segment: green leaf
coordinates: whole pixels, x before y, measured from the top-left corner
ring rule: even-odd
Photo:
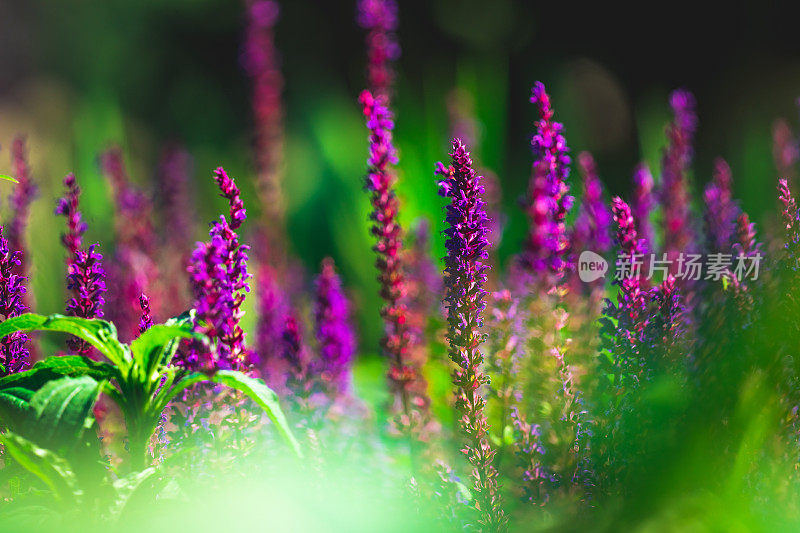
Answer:
[[[274,423],[279,432],[289,444],[298,456],[302,456],[299,445],[292,433],[288,423],[280,407],[277,394],[273,391],[260,379],[250,377],[238,371],[226,370],[220,370],[213,375],[212,382],[221,384],[244,393],[260,406]]]
[[[17,331],[30,331],[35,330],[64,332],[74,335],[86,341],[107,357],[110,361],[122,369],[127,368],[127,364],[130,360],[130,356],[125,346],[118,340],[116,329],[112,323],[99,319],[88,319],[76,317],[69,317],[57,314],[46,316],[31,313],[27,313],[4,321],[0,325],[0,339]]]
[[[9,431],[0,435],[0,444],[4,444],[6,452],[26,470],[37,477],[48,486],[57,500],[65,504],[73,505],[78,502],[82,494],[77,485],[76,477],[67,461],[53,452],[38,446],[32,442]]]
[[[99,395],[102,384],[85,375],[77,378],[67,377],[48,382],[31,397],[30,404],[32,417],[28,419],[27,431],[37,443],[47,448],[70,450],[79,440],[85,427],[86,422]]]
[[[15,183],[19,183],[19,181],[15,178],[11,176],[2,174],[0,174],[0,180],[4,180],[9,181]]]
[[[131,350],[134,360],[145,372],[146,379],[150,379],[160,363],[167,364],[177,350],[180,338],[194,338],[200,340],[204,340],[206,336],[192,331],[190,323],[169,325],[165,324],[152,326],[131,343]]]
[[[76,377],[89,376],[100,381],[119,377],[117,369],[108,363],[95,361],[85,356],[73,355],[53,356],[38,362],[29,370],[13,374],[0,379],[0,392],[8,388],[17,387],[28,389],[34,391],[39,390],[45,383],[64,376]]]

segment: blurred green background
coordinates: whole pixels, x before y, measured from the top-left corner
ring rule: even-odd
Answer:
[[[433,0],[401,3],[399,36],[403,54],[399,62],[396,100],[402,221],[407,227],[421,216],[432,220],[437,257],[442,255],[442,212],[432,173],[434,162],[445,157],[448,146],[448,95],[458,87],[472,96],[481,140],[475,159],[499,176],[509,221],[499,254],[502,262],[515,252],[526,224],[516,205],[530,175],[529,143],[534,111],[527,100],[532,82],[542,80],[551,91],[557,118],[565,123],[572,151],[591,150],[610,193],[627,195],[633,165],[644,158],[656,171],[669,115],[667,94],[682,85],[696,93],[700,122],[694,178],[695,191],[710,178],[713,158],[722,155],[733,168],[736,194],[756,221],[773,208],[775,170],[771,155],[771,124],[779,115],[796,122],[795,98],[800,92],[800,42],[795,38],[794,17],[781,3],[740,2],[723,9],[683,2],[583,6],[567,2],[480,1]],[[36,271],[33,282],[40,312],[63,309],[63,264],[58,238],[63,222],[51,213],[65,173],[75,171],[85,192],[83,204],[91,241],[100,241],[108,253],[113,241],[110,194],[96,164],[96,154],[114,143],[123,147],[133,180],[145,187],[151,186],[161,148],[170,140],[184,143],[195,159],[195,197],[198,221],[212,220],[224,207],[210,179],[212,169],[223,164],[245,190],[251,216],[260,209],[253,195],[252,122],[249,84],[239,62],[244,22],[243,3],[233,0],[0,0],[0,172],[9,170],[7,149],[14,134],[27,133],[35,177],[42,191],[34,207],[29,237]],[[312,273],[327,254],[335,258],[358,311],[363,353],[375,352],[379,332],[376,289],[366,218],[369,205],[361,188],[366,156],[366,133],[355,97],[364,85],[363,31],[354,23],[355,1],[284,0],[276,35],[286,82],[286,194],[292,251]],[[204,226],[198,223],[197,238],[204,236]]]

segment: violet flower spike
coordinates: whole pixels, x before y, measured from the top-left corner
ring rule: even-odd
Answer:
[[[285,204],[282,192],[282,175],[284,136],[282,95],[284,82],[280,67],[279,53],[276,49],[274,30],[280,15],[280,5],[274,0],[247,0],[247,25],[241,59],[242,64],[252,83],[252,104],[255,126],[255,158],[258,175],[256,184],[266,228],[268,244],[273,247],[281,240],[285,222]],[[271,250],[258,253],[273,253]]]
[[[595,161],[588,152],[583,152],[578,155],[578,161],[584,181],[584,188],[583,195],[577,218],[575,222],[573,233],[573,249],[575,254],[585,250],[590,250],[602,255],[610,249],[612,243],[611,238],[611,214],[603,199],[603,188],[597,172]]]
[[[0,317],[4,320],[21,315],[28,310],[24,302],[26,291],[25,283],[28,279],[15,273],[20,265],[20,255],[19,251],[9,249],[9,244],[3,233],[4,228],[0,225]],[[0,377],[26,370],[30,365],[30,354],[27,346],[28,336],[22,332],[15,332],[0,339]]]
[[[138,332],[140,335],[153,326],[153,320],[152,320],[149,302],[149,298],[143,293],[139,297],[140,306],[142,313],[138,328]]]
[[[439,194],[450,199],[446,216],[446,239],[445,277],[448,329],[449,357],[457,366],[453,374],[457,408],[461,415],[461,427],[467,442],[462,450],[473,467],[473,486],[475,490],[475,505],[480,514],[480,521],[487,530],[504,530],[507,519],[502,509],[497,478],[498,474],[492,463],[495,453],[488,440],[488,422],[484,411],[485,401],[481,394],[481,386],[489,380],[482,370],[484,359],[479,347],[483,339],[481,313],[484,307],[486,272],[490,268],[481,261],[487,257],[487,218],[482,198],[483,188],[472,167],[472,162],[466,149],[459,140],[453,140],[452,165],[446,170],[440,162],[437,172],[443,179],[439,182]]]
[[[178,359],[179,363],[189,367],[210,369],[217,368],[243,369],[251,364],[249,352],[245,346],[245,335],[240,325],[240,320],[244,312],[241,306],[249,289],[247,265],[249,247],[241,244],[234,228],[239,228],[245,216],[238,188],[222,168],[217,168],[214,178],[224,195],[229,201],[231,223],[222,215],[209,232],[210,239],[203,243],[198,243],[192,255],[188,271],[193,292],[198,330],[207,335],[215,345],[211,353],[197,346],[187,354]]]
[[[783,205],[782,218],[784,226],[785,244],[786,255],[790,265],[793,268],[797,268],[800,257],[800,214],[797,203],[790,190],[786,179],[780,179],[778,187],[779,195],[779,199]]]
[[[534,158],[533,169],[527,197],[522,201],[529,220],[529,231],[520,260],[523,268],[538,277],[554,275],[557,283],[563,272],[569,265],[565,257],[567,242],[565,222],[566,215],[573,203],[573,198],[567,194],[569,190],[566,180],[569,174],[570,156],[563,133],[563,125],[552,120],[554,113],[543,84],[537,81],[532,90],[531,102],[537,105],[541,117],[536,123],[536,132],[532,138],[531,145]]]
[[[106,291],[105,274],[102,264],[102,255],[96,251],[98,244],[93,244],[86,250],[81,249],[76,252],[67,268],[67,288],[72,295],[66,306],[66,315],[84,318],[103,318],[104,295]],[[86,355],[91,352],[90,346],[84,341],[75,337],[70,337],[67,341],[68,346],[77,354]]]
[[[377,255],[376,263],[381,297],[385,302],[381,312],[385,325],[385,333],[381,341],[382,352],[390,361],[389,382],[402,416],[399,422],[407,429],[412,427],[419,402],[414,398],[411,390],[419,376],[419,371],[408,358],[408,347],[410,339],[406,315],[406,307],[402,300],[406,292],[404,275],[401,263],[402,253],[402,230],[397,220],[399,204],[394,188],[396,177],[391,167],[398,162],[397,154],[392,143],[392,131],[394,124],[384,96],[374,96],[368,91],[363,91],[359,97],[370,133],[368,167],[365,189],[369,192],[372,209],[370,216],[372,223],[371,232],[377,241],[373,248]]]
[[[55,210],[55,214],[65,216],[67,227],[67,231],[61,235],[61,240],[67,251],[67,262],[69,263],[82,246],[82,238],[87,229],[87,224],[83,222],[81,213],[79,209],[79,199],[81,192],[74,174],[70,173],[65,177],[63,182],[67,190],[66,195],[58,200],[57,206]]]
[[[655,234],[651,220],[651,215],[656,203],[654,191],[654,182],[652,174],[646,164],[640,163],[634,171],[633,180],[633,193],[630,205],[632,215],[635,221],[638,236],[643,239],[648,250],[655,250]]]
[[[356,340],[351,321],[350,306],[342,289],[341,282],[331,258],[325,258],[322,263],[322,269],[315,282],[315,296],[313,310],[316,337],[319,344],[320,363],[322,375],[329,384],[336,395],[347,393],[350,383],[350,369],[356,349]]]
[[[395,0],[359,0],[357,8],[357,20],[360,26],[368,31],[366,39],[368,68],[367,73],[369,90],[377,96],[382,95],[388,98],[391,94],[395,75],[392,63],[400,57],[401,50],[395,34],[398,23],[398,8]]]
[[[732,196],[731,183],[731,172],[729,166],[722,158],[715,159],[713,180],[706,188],[703,195],[706,206],[706,210],[704,218],[707,246],[711,253],[730,253],[731,246],[733,245],[739,208]]]
[[[19,252],[20,264],[17,268],[17,274],[27,277],[28,273],[27,259],[28,261],[27,244],[25,235],[30,215],[30,205],[38,194],[38,187],[32,179],[25,140],[21,135],[13,140],[11,149],[13,172],[18,182],[13,188],[9,198],[9,203],[12,209],[12,217],[7,229],[7,238],[11,249]],[[26,293],[26,301],[30,301],[31,293]]]
[[[687,90],[677,90],[670,95],[670,103],[675,117],[666,129],[669,143],[662,157],[662,180],[660,192],[660,201],[662,206],[664,223],[664,248],[673,265],[677,265],[675,258],[680,254],[695,251],[694,232],[691,222],[689,206],[690,202],[687,181],[687,174],[693,154],[692,143],[697,124],[694,97]]]

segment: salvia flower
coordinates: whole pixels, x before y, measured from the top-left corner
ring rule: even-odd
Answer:
[[[686,90],[675,90],[670,97],[670,103],[674,116],[673,121],[667,126],[668,145],[662,157],[662,178],[660,196],[664,222],[664,250],[673,261],[679,254],[694,251],[694,229],[691,224],[689,205],[690,201],[687,180],[687,174],[693,153],[692,143],[697,123],[694,96]]]
[[[30,206],[38,193],[38,188],[32,178],[24,136],[18,136],[13,140],[11,149],[13,172],[18,182],[12,190],[9,200],[12,210],[12,216],[7,231],[7,237],[10,249],[19,251],[20,264],[16,273],[22,276],[28,276],[27,259],[27,245],[25,234],[30,214]],[[30,302],[31,293],[26,293],[26,301]]]
[[[537,106],[540,117],[536,124],[536,133],[532,136],[531,144],[534,160],[532,175],[527,196],[522,202],[529,220],[529,232],[521,259],[522,266],[528,271],[540,276],[552,273],[559,277],[568,264],[564,257],[567,247],[567,242],[565,222],[566,215],[572,205],[573,198],[568,195],[569,189],[566,180],[569,174],[570,158],[568,154],[569,150],[563,132],[563,125],[552,120],[554,112],[543,84],[537,82],[533,87],[530,101]]]
[[[655,250],[655,235],[651,219],[651,214],[656,204],[654,192],[654,182],[653,177],[647,165],[641,162],[634,171],[633,180],[633,194],[630,204],[631,212],[636,224],[636,228],[638,236],[643,239],[648,250]]]
[[[716,253],[729,253],[734,241],[736,226],[736,222],[739,212],[739,208],[732,196],[730,167],[723,159],[719,158],[714,162],[714,173],[712,182],[707,186],[704,192],[704,200],[706,205],[705,218],[706,244],[709,251]]]
[[[78,185],[74,174],[70,173],[65,177],[63,182],[67,190],[66,195],[58,200],[55,214],[66,217],[67,231],[61,235],[61,240],[68,253],[67,259],[68,263],[82,247],[82,238],[87,229],[87,225],[82,219],[82,215],[79,209],[79,199],[81,191]]]
[[[596,164],[592,156],[587,152],[581,152],[578,157],[578,163],[583,176],[584,184],[583,196],[574,227],[572,244],[574,252],[578,253],[584,250],[591,250],[602,255],[610,249],[612,243],[611,238],[611,214],[603,198],[603,189],[597,171]]]
[[[319,353],[322,376],[330,384],[334,394],[346,393],[350,382],[350,368],[356,348],[356,342],[350,315],[350,307],[341,285],[341,281],[337,273],[332,259],[328,258],[323,261],[321,271],[315,282],[315,296],[313,309],[316,337],[319,344]]]
[[[15,273],[20,264],[20,255],[18,251],[9,249],[9,244],[3,233],[3,227],[0,225],[0,316],[5,320],[22,314],[28,310],[24,302],[26,290],[25,283],[28,279]],[[22,332],[17,332],[7,336],[0,340],[0,377],[25,370],[30,366],[30,355],[27,346],[28,336]]]
[[[456,390],[456,407],[461,414],[461,427],[467,441],[463,450],[473,467],[473,482],[476,506],[481,516],[481,523],[489,530],[505,529],[506,518],[501,507],[496,470],[493,465],[494,451],[488,441],[488,424],[485,413],[485,401],[481,394],[481,386],[489,380],[482,369],[484,360],[479,347],[483,340],[481,314],[484,307],[486,272],[489,267],[482,262],[487,256],[487,218],[482,198],[483,188],[472,167],[472,162],[464,145],[458,140],[454,140],[450,167],[445,169],[440,162],[437,173],[443,178],[439,183],[439,194],[450,199],[447,209],[445,276],[448,329],[449,356],[456,365],[453,380]]]
[[[152,320],[149,302],[149,298],[142,292],[139,299],[141,311],[141,316],[138,330],[139,334],[143,333],[150,328],[153,324],[153,320]]]
[[[281,72],[279,55],[275,45],[274,28],[279,18],[280,8],[278,2],[271,0],[248,0],[246,36],[242,56],[242,63],[252,82],[252,102],[255,126],[255,157],[257,169],[257,188],[270,246],[275,246],[284,225],[285,208],[281,187],[284,139],[282,94],[284,82]]]
[[[783,119],[775,120],[772,131],[773,145],[773,157],[778,174],[780,176],[788,177],[796,175],[796,166],[799,159],[800,161],[800,144],[794,135],[787,121]]]
[[[390,96],[395,75],[392,64],[400,57],[400,47],[395,34],[398,23],[398,8],[395,0],[359,0],[357,8],[357,22],[368,32],[366,37],[368,70],[367,74],[370,91],[376,95]]]
[[[289,303],[285,294],[279,285],[274,269],[270,265],[262,264],[257,271],[256,282],[256,290],[258,319],[256,329],[256,364],[266,382],[274,389],[281,390],[285,386],[286,370],[279,355],[283,341],[283,334],[286,317],[289,311]]]
[[[230,224],[223,215],[213,224],[209,233],[210,239],[197,245],[192,255],[188,271],[194,297],[194,305],[197,315],[197,328],[212,340],[214,347],[211,352],[196,346],[182,363],[190,367],[243,369],[250,363],[249,352],[245,346],[245,335],[240,325],[240,320],[244,312],[241,306],[249,289],[247,268],[248,246],[240,244],[239,237],[233,228],[239,228],[245,216],[238,188],[221,167],[215,171],[214,178],[223,194],[229,201]]]
[[[786,252],[787,259],[791,268],[796,269],[800,260],[800,212],[798,212],[798,206],[790,190],[786,179],[780,179],[778,187],[779,195],[779,199],[783,206],[781,214],[784,227],[785,243],[784,245]]]
[[[370,194],[372,209],[370,216],[372,223],[371,232],[377,241],[373,248],[377,255],[376,263],[381,297],[385,303],[381,311],[386,329],[381,342],[382,350],[391,363],[389,374],[392,390],[399,402],[403,415],[401,425],[412,424],[411,417],[419,415],[422,399],[413,397],[412,390],[420,372],[409,359],[409,333],[405,305],[402,301],[406,291],[402,263],[402,230],[397,219],[399,203],[394,188],[396,177],[391,167],[398,162],[396,151],[392,143],[392,130],[394,126],[391,113],[387,107],[385,97],[372,95],[369,91],[363,91],[359,99],[370,131],[368,169],[365,188]]]

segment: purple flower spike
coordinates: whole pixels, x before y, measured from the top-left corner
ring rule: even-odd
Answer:
[[[522,201],[529,220],[529,233],[521,258],[521,266],[541,280],[542,276],[555,275],[557,280],[569,265],[564,256],[567,248],[567,241],[565,223],[566,214],[572,206],[573,198],[567,194],[569,190],[566,180],[569,174],[570,156],[563,133],[563,125],[552,120],[554,113],[543,84],[537,81],[532,90],[531,102],[538,106],[540,118],[536,123],[536,132],[532,138],[531,143],[534,160],[532,175],[527,197]]]
[[[655,250],[655,235],[651,219],[651,214],[656,204],[654,193],[654,182],[652,174],[646,164],[640,163],[634,171],[633,180],[634,187],[632,200],[630,205],[632,214],[636,224],[636,229],[639,237],[643,239],[648,250]]]
[[[798,260],[800,260],[800,215],[796,201],[793,196],[785,179],[780,179],[778,188],[779,192],[779,199],[783,205],[782,216],[785,233],[785,249],[792,265],[797,265]]]
[[[689,206],[690,202],[687,181],[687,174],[693,153],[692,144],[697,122],[694,97],[687,90],[677,90],[669,97],[674,116],[673,120],[666,129],[669,142],[662,159],[662,179],[660,195],[664,221],[664,248],[673,264],[678,264],[675,260],[678,254],[695,251],[694,230],[691,223]]]
[[[574,228],[573,245],[574,252],[578,253],[584,250],[591,250],[600,254],[607,252],[611,246],[611,214],[603,198],[603,188],[598,176],[595,161],[588,152],[581,152],[578,157],[578,161],[584,181],[584,189],[583,196]]]
[[[284,227],[285,209],[281,187],[283,158],[284,134],[283,120],[284,116],[282,97],[284,82],[280,69],[280,58],[275,46],[274,26],[279,21],[280,7],[275,0],[249,0],[246,35],[242,56],[242,63],[252,82],[252,104],[255,122],[255,158],[258,171],[257,188],[266,228],[268,244],[273,246],[280,241]]]
[[[279,356],[283,341],[282,337],[285,324],[285,318],[289,311],[289,304],[284,293],[278,283],[274,269],[268,265],[262,264],[258,270],[256,282],[258,319],[256,334],[256,354],[258,367],[265,380],[273,389],[282,390],[285,384],[286,374]]]
[[[478,346],[483,341],[481,313],[485,306],[483,285],[487,279],[486,272],[489,267],[482,262],[487,256],[487,218],[482,198],[483,188],[472,167],[472,162],[466,149],[459,140],[454,140],[450,167],[446,168],[440,163],[436,172],[443,178],[439,183],[439,194],[450,199],[447,211],[445,278],[448,328],[449,357],[458,366],[453,374],[457,408],[461,414],[461,426],[467,441],[463,450],[473,467],[473,484],[475,491],[475,505],[481,516],[480,520],[487,530],[502,530],[507,520],[500,504],[496,470],[492,464],[495,452],[489,444],[487,435],[489,427],[484,410],[485,401],[481,394],[481,386],[489,381],[483,370],[484,358]]]
[[[61,235],[61,239],[62,243],[67,250],[67,262],[69,263],[82,246],[82,238],[87,229],[87,224],[82,221],[82,216],[79,207],[79,199],[81,191],[77,184],[77,181],[74,174],[70,173],[65,177],[63,182],[67,190],[66,195],[58,200],[55,214],[65,216],[67,225],[67,231]]]
[[[66,307],[66,315],[84,318],[103,318],[103,308],[105,301],[103,295],[106,291],[105,274],[102,264],[102,255],[96,251],[97,244],[93,244],[86,250],[78,250],[68,265],[67,280],[67,287],[73,296],[68,300]],[[90,353],[91,348],[84,340],[73,337],[67,340],[68,346],[77,354],[86,355]]]
[[[350,307],[341,286],[341,280],[336,272],[333,260],[327,257],[322,264],[322,270],[315,283],[315,297],[313,310],[317,339],[320,349],[320,361],[323,378],[330,383],[335,394],[342,394],[347,392],[350,380],[349,374],[356,347],[355,335],[350,320]]]
[[[706,205],[705,224],[707,246],[712,253],[729,253],[734,241],[734,237],[736,229],[736,222],[739,212],[738,206],[732,197],[731,182],[731,172],[727,163],[719,157],[715,162],[713,180],[706,188],[704,192],[704,200]]]
[[[776,168],[779,176],[792,177],[796,176],[796,166],[799,159],[800,161],[800,144],[794,135],[787,121],[779,118],[774,124],[772,132],[773,138],[773,156]]]
[[[28,279],[15,273],[20,265],[20,255],[19,251],[9,249],[9,243],[3,235],[3,227],[0,225],[0,314],[3,320],[21,315],[28,309],[24,302],[26,291],[25,283]],[[0,339],[0,377],[25,370],[30,366],[30,355],[27,346],[28,336],[22,332],[16,332]]]
[[[251,363],[249,351],[245,348],[245,335],[240,325],[240,320],[244,312],[241,306],[249,289],[247,263],[249,246],[240,244],[238,236],[233,227],[239,228],[245,216],[237,186],[220,167],[214,177],[224,196],[229,200],[232,223],[228,222],[224,216],[214,223],[209,233],[210,239],[206,242],[198,244],[192,255],[188,271],[194,296],[194,305],[197,315],[197,328],[216,344],[212,353],[196,346],[183,358],[177,358],[180,363],[190,367],[207,369],[220,368],[243,369]]]
[[[372,209],[370,216],[372,223],[371,232],[377,241],[373,249],[377,255],[376,263],[381,297],[385,303],[381,311],[386,330],[381,342],[382,352],[390,361],[389,380],[398,405],[394,407],[403,414],[398,421],[402,429],[417,427],[421,417],[420,409],[425,407],[423,398],[414,395],[419,377],[419,370],[409,358],[410,333],[408,329],[407,312],[403,299],[406,293],[405,281],[402,265],[402,230],[397,219],[399,204],[394,188],[396,177],[391,167],[399,161],[392,141],[393,120],[384,96],[375,97],[368,91],[363,91],[359,99],[370,131],[368,169],[365,188],[370,194]]]
[[[138,330],[139,334],[143,333],[147,330],[153,325],[153,321],[150,312],[149,298],[145,294],[141,294],[139,298],[140,306],[142,312],[141,317],[139,324]]]
[[[10,249],[19,251],[20,264],[17,268],[17,275],[28,276],[27,257],[27,244],[25,235],[30,213],[30,205],[38,194],[38,187],[32,180],[30,167],[28,161],[25,137],[19,136],[13,140],[11,152],[14,176],[18,181],[11,193],[9,200],[12,210],[12,217],[8,229],[8,240]],[[26,302],[30,300],[30,293],[26,293]]]
[[[400,48],[395,33],[398,23],[398,9],[395,0],[359,0],[357,11],[357,20],[360,26],[368,31],[366,39],[368,67],[368,85],[373,94],[387,96],[391,94],[392,86],[395,76],[392,63],[400,57]]]
[[[240,192],[234,181],[229,177],[223,168],[220,167],[215,170],[214,178],[218,185],[221,191],[221,196],[228,200],[230,208],[229,212],[230,216],[230,228],[234,230],[238,229],[246,218],[246,211],[244,208],[243,202],[240,196]]]

